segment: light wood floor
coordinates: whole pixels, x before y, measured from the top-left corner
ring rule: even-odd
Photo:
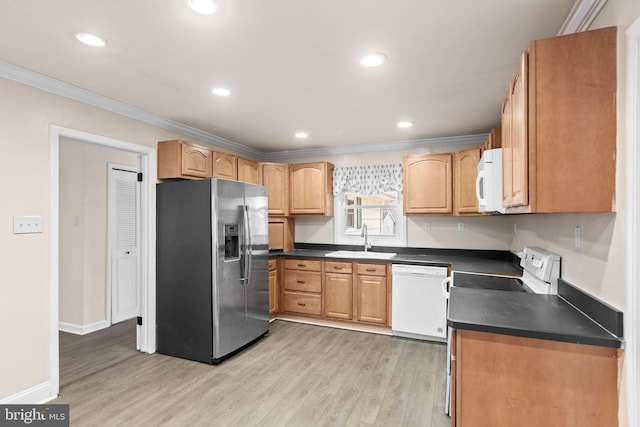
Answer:
[[[446,345],[361,332],[357,332],[276,320],[271,325],[270,334],[255,344],[217,366],[213,366],[157,354],[135,353],[135,326],[131,323],[128,335],[125,325],[120,330],[128,337],[124,340],[113,330],[82,337],[61,337],[61,396],[51,403],[70,403],[71,426],[402,426],[449,426],[449,418],[444,415]],[[130,342],[133,337],[134,343],[121,348],[123,342]],[[92,373],[86,365],[96,365]],[[85,338],[88,344],[77,343]],[[68,350],[73,356],[63,356]]]

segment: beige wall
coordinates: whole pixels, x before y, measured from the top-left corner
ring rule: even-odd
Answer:
[[[59,257],[60,322],[82,327],[106,320],[107,270],[107,162],[137,167],[137,154],[64,138],[60,142],[59,155],[60,172],[59,177],[59,220],[60,246]],[[74,224],[74,218],[78,218],[78,224]]]
[[[2,362],[0,366],[0,400],[49,381],[49,366],[50,224],[49,199],[50,187],[50,150],[49,145],[50,125],[54,124],[145,146],[155,147],[156,141],[186,137],[181,135],[131,119],[0,78],[0,165],[0,243],[0,270],[3,274],[0,289],[0,340],[2,344]],[[43,215],[44,233],[13,235],[12,230],[13,215]],[[193,138],[185,139],[198,143]]]

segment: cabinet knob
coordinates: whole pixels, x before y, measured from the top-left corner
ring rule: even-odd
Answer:
[[[302,268],[306,267],[306,264],[297,264],[297,266]]]
[[[339,266],[334,266],[333,268],[336,270],[341,270],[345,267]]]
[[[306,281],[300,280],[295,281],[299,284],[304,284],[305,282]]]
[[[367,268],[366,271],[369,272],[374,272],[377,270],[374,268]]]
[[[302,306],[302,307],[306,306],[306,303],[302,303],[298,302],[297,304],[298,306]]]

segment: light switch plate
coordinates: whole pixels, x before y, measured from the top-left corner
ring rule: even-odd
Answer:
[[[38,233],[42,233],[43,229],[42,220],[42,216],[13,216],[14,220],[13,229],[14,234],[23,234]]]
[[[460,232],[464,231],[465,230],[465,226],[464,222],[458,222],[457,227],[457,231]]]

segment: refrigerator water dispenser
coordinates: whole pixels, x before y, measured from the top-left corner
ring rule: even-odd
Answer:
[[[225,224],[224,229],[224,260],[238,259],[240,255],[239,251],[238,228],[238,224]]]

